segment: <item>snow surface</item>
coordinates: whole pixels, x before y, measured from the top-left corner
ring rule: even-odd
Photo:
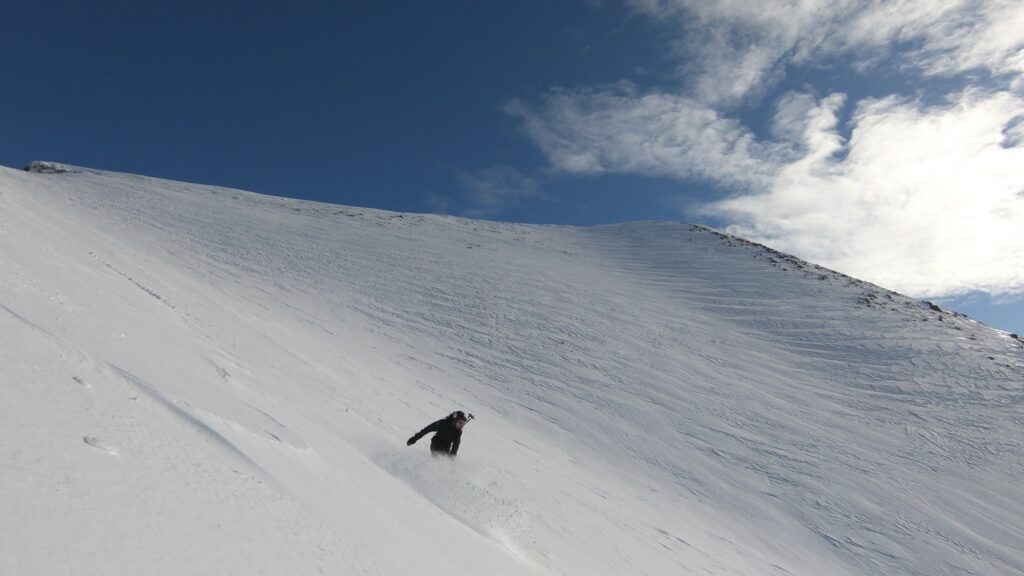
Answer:
[[[0,574],[461,574],[1024,575],[1024,353],[1019,339],[959,316],[703,227],[674,223],[641,223],[589,228],[527,226],[351,208],[86,169],[46,175],[0,168]],[[432,459],[424,442],[407,449],[405,438],[456,408],[475,412],[457,460]]]

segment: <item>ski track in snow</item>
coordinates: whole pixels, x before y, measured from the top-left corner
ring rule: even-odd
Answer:
[[[6,468],[0,475],[0,516],[16,519],[0,530],[0,572],[46,574],[450,573],[461,569],[493,574],[980,574],[1024,574],[1024,356],[1020,339],[918,301],[706,228],[677,223],[635,223],[585,229],[507,224],[349,208],[120,174],[85,171],[43,175],[0,169],[0,366],[5,374],[0,412]],[[458,406],[476,412],[456,461],[432,459],[421,445],[406,449],[404,438]]]

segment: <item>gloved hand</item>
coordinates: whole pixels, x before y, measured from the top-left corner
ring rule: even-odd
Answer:
[[[407,440],[407,446],[412,446],[416,441],[415,437],[412,437]]]

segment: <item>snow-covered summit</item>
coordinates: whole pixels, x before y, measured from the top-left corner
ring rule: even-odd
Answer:
[[[0,482],[0,572],[16,574],[447,574],[464,571],[491,574],[1024,574],[1024,354],[1020,340],[963,317],[706,228],[678,223],[639,223],[587,228],[518,225],[328,205],[129,175],[78,170],[58,175],[0,169],[0,419],[4,465]],[[456,407],[475,412],[456,461],[436,461],[404,439]]]

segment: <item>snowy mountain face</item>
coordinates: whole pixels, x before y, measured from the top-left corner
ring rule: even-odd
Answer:
[[[637,223],[585,229],[518,225],[358,209],[56,165],[33,173],[0,168],[0,391],[0,574],[462,574],[1024,575],[1024,353],[1020,339],[959,316],[703,227],[674,223]],[[407,437],[457,408],[475,413],[456,459],[430,457],[426,440],[407,448]]]

